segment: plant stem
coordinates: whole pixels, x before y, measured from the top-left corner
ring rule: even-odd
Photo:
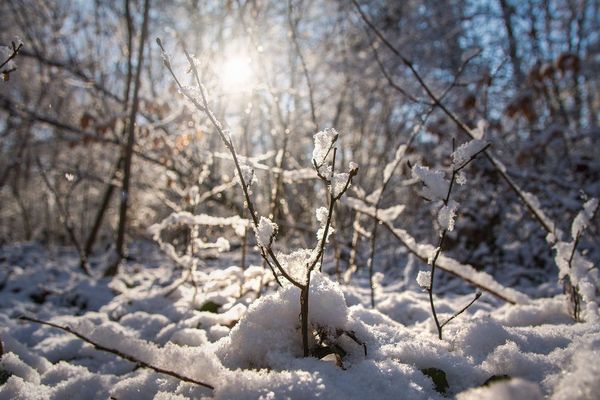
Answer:
[[[432,259],[431,268],[431,276],[430,285],[428,291],[429,299],[433,317],[435,322],[438,333],[438,338],[442,341],[442,327],[439,322],[436,311],[433,299],[433,290],[434,280],[436,268],[436,262],[441,252],[441,248],[444,242],[445,236],[446,238],[447,229],[444,229],[441,234],[439,239],[437,248],[435,249],[435,253]]]

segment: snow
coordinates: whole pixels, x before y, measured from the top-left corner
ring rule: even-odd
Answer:
[[[166,36],[178,54],[170,58],[161,45],[163,66],[155,64],[156,52],[144,44],[148,7],[141,22],[140,2],[134,2],[132,27],[140,37],[137,71],[147,70],[135,84],[130,117],[119,101],[125,50],[119,40],[103,40],[98,48],[62,34],[100,26],[102,37],[123,29],[122,21],[98,7],[79,7],[81,2],[9,3],[19,20],[7,21],[9,30],[30,29],[38,41],[31,58],[31,49],[6,65],[20,69],[4,77],[2,136],[0,231],[0,399],[503,399],[587,399],[600,397],[600,261],[599,231],[600,160],[597,156],[597,68],[576,68],[577,57],[566,53],[551,61],[548,40],[570,35],[574,18],[594,48],[595,14],[566,1],[553,3],[551,34],[542,36],[538,51],[545,64],[530,71],[543,73],[536,88],[515,94],[515,71],[498,64],[488,49],[465,49],[455,83],[442,63],[394,38],[371,43],[368,27],[387,23],[386,7],[355,5],[363,21],[335,2],[298,2],[299,9],[254,1],[249,8],[216,1],[195,11],[202,33],[184,18],[189,2],[162,19],[154,9],[152,33]],[[229,92],[219,83],[220,67],[245,48],[267,61],[267,76]],[[432,33],[420,26],[441,9],[411,3],[402,9],[404,20],[416,22],[412,38],[425,49]],[[449,14],[451,25],[470,33],[468,42],[488,44],[489,30]],[[393,41],[415,60],[413,83],[396,68]],[[486,138],[496,145],[469,180],[461,169],[487,147]],[[494,20],[494,10],[457,4],[458,11],[477,12],[478,21]],[[115,252],[113,234],[119,219],[126,225],[125,248]],[[394,79],[417,97],[399,102],[391,87]],[[31,101],[47,84],[68,101],[59,103],[51,96]],[[119,135],[128,125],[135,134],[134,157]],[[349,132],[342,149],[336,129],[315,130],[329,121]],[[533,12],[519,18],[521,28],[540,16]],[[185,43],[205,53],[202,60],[187,53]],[[473,139],[454,150],[455,139],[465,133]],[[522,43],[519,56],[530,57],[532,47]],[[554,86],[545,71],[566,82]],[[370,55],[382,43],[392,50]],[[47,14],[54,23],[47,29],[41,23]],[[264,186],[250,188],[258,173]],[[87,237],[92,254],[81,254]],[[288,38],[295,46],[268,41]],[[11,50],[0,46],[0,62]],[[94,240],[94,219],[102,223]],[[356,198],[341,199],[347,188]],[[253,156],[236,156],[236,147]],[[421,86],[435,102],[429,106]],[[251,225],[256,238],[246,236]],[[100,17],[110,24],[93,24]],[[302,47],[310,53],[305,63]],[[39,191],[40,177],[47,185]]]
[[[229,368],[246,368],[251,367],[285,369],[292,358],[299,357],[302,352],[301,338],[298,332],[298,316],[300,312],[300,292],[298,288],[292,285],[288,285],[274,294],[265,296],[252,304],[246,313],[232,330],[230,335],[217,343],[217,354]],[[314,328],[324,328],[328,334],[334,335],[336,329],[345,329],[348,318],[348,311],[341,289],[324,275],[317,272],[311,278],[309,301],[309,324]]]
[[[413,177],[420,179],[426,187],[423,190],[423,196],[428,199],[433,201],[436,200],[445,200],[449,189],[449,181],[445,179],[443,171],[431,170],[425,166],[415,165],[412,169]]]
[[[587,258],[577,247],[580,235],[584,232],[598,208],[598,200],[594,198],[589,200],[584,204],[583,208],[576,216],[573,221],[571,228],[572,241],[557,241],[553,235],[548,235],[547,239],[550,243],[554,242],[552,247],[555,253],[554,259],[558,268],[558,276],[561,281],[568,279],[569,283],[573,286],[583,302],[582,313],[582,317],[593,320],[600,318],[599,312],[599,308],[596,289],[600,283],[600,274],[594,263]]]
[[[296,281],[304,283],[306,279],[307,267],[310,263],[313,257],[313,251],[309,249],[298,249],[288,254],[278,253],[277,257],[285,271],[295,279]]]
[[[474,139],[465,143],[458,147],[452,154],[453,164],[453,168],[456,169],[460,167],[470,160],[474,156],[478,153],[483,150],[488,143],[482,140],[478,139]]]
[[[488,121],[484,120],[485,119],[481,119],[479,120],[478,120],[476,128],[470,131],[474,139],[478,139],[480,140],[484,138],[485,132],[488,127]]]
[[[521,189],[517,189],[520,195],[537,216],[544,224],[555,237],[560,238],[563,236],[563,232],[557,227],[553,220],[548,217],[546,213],[542,210],[540,201],[533,193],[522,191]]]
[[[201,214],[195,215],[186,211],[172,213],[162,221],[160,223],[152,225],[148,230],[156,238],[162,230],[169,226],[178,225],[178,224],[192,226],[196,225],[201,226],[231,226],[239,237],[245,235],[245,230],[249,225],[249,220],[238,217],[240,216],[222,217],[217,217],[205,214]]]
[[[199,104],[203,104],[202,95],[200,89],[196,86],[186,85],[188,86],[183,86],[179,88],[180,93],[198,103]]]
[[[375,215],[377,212],[377,217],[382,220],[386,221],[391,222],[395,221],[402,213],[405,209],[405,205],[397,205],[382,209],[376,209],[376,207],[368,205],[358,199],[350,197],[347,197],[342,201],[354,208],[362,209],[366,210],[370,214]]]
[[[316,216],[317,220],[321,226],[326,224],[326,222],[328,214],[329,213],[327,208],[325,207],[318,207],[316,211]]]
[[[270,246],[273,238],[277,230],[278,226],[274,223],[268,218],[261,216],[258,224],[255,228],[255,234],[259,245],[265,248],[271,247]]]
[[[454,230],[456,214],[459,205],[455,200],[450,200],[447,205],[443,205],[438,212],[437,220],[441,228],[450,231]]]
[[[0,399],[117,398],[189,399],[194,398],[238,399],[279,398],[418,399],[489,399],[516,398],[591,399],[599,391],[597,359],[600,351],[600,331],[595,321],[576,323],[567,315],[564,296],[534,299],[524,304],[509,304],[486,295],[444,328],[444,340],[439,341],[431,317],[427,294],[417,288],[414,274],[409,284],[399,291],[391,274],[379,274],[377,308],[371,309],[362,279],[351,285],[341,285],[323,272],[312,272],[309,301],[309,325],[329,342],[344,348],[343,370],[331,355],[323,359],[302,357],[299,289],[288,284],[277,290],[268,290],[258,297],[258,282],[271,278],[271,271],[255,265],[244,270],[219,259],[195,274],[200,293],[194,299],[194,286],[189,282],[167,295],[177,274],[165,258],[150,262],[157,252],[141,249],[146,264],[127,263],[122,277],[89,287],[82,295],[94,299],[95,310],[62,301],[70,292],[64,289],[84,278],[76,268],[77,258],[75,253],[55,261],[31,245],[22,249],[19,257],[3,257],[14,261],[14,270],[0,294],[0,336],[4,349],[0,369],[12,374],[0,388]],[[96,349],[64,331],[19,321],[11,316],[19,303],[19,311],[69,326],[101,344],[134,356],[144,361],[215,386],[215,391],[143,368]],[[32,302],[28,293],[12,291],[39,275],[41,271],[50,272],[45,279],[47,289],[56,292],[41,303]],[[442,322],[472,299],[472,295],[438,294],[433,295]],[[444,371],[449,387],[446,395],[437,392],[431,378],[420,370],[435,368]],[[217,312],[199,311],[209,300],[219,305]],[[364,348],[341,331],[351,332],[368,348],[365,356]],[[509,378],[483,386],[490,377],[505,375]],[[108,286],[120,288],[120,293],[107,296]],[[294,256],[298,260],[310,258],[310,250]],[[440,266],[457,263],[441,255]],[[428,271],[420,271],[418,284],[423,284]],[[417,245],[414,251],[434,250]],[[479,280],[474,269],[468,278]],[[438,284],[443,287],[443,273]],[[125,279],[129,284],[116,284]]]
[[[586,229],[598,208],[598,199],[594,198],[587,201],[584,205],[582,211],[580,211],[574,219],[572,224],[571,231],[571,235],[574,240],[581,232],[582,232]]]
[[[404,211],[405,207],[404,205],[395,205],[397,206],[392,206],[388,208],[380,210],[378,210],[378,217],[384,220],[391,222],[395,221],[400,215]]]
[[[429,289],[431,286],[431,272],[429,271],[419,271],[419,272],[416,279],[419,286],[424,289]]]
[[[441,253],[441,248],[439,247],[434,247],[429,253],[429,254],[427,258],[427,264],[433,266],[434,259],[436,259],[436,255],[437,256],[439,260],[439,253]]]
[[[338,135],[337,130],[329,128],[314,134],[314,148],[312,158],[315,164],[319,167],[325,163],[326,156],[330,153],[330,150],[337,139]]]
[[[559,377],[552,398],[554,400],[587,399],[595,399],[600,391],[600,381],[598,377],[600,373],[600,365],[598,362],[600,355],[600,350],[588,345],[578,350],[572,357],[570,364],[566,373]],[[599,344],[596,340],[595,345]]]
[[[387,182],[391,178],[394,171],[406,153],[407,147],[405,144],[401,144],[396,150],[393,160],[388,163],[385,167],[383,173],[383,182]]]
[[[342,194],[348,183],[350,178],[350,173],[334,173],[331,179],[331,192],[333,197],[337,198]]]
[[[490,384],[490,386],[470,390],[460,394],[457,396],[457,400],[487,400],[510,399],[515,399],[542,400],[543,396],[537,384],[535,384],[522,379],[517,378]]]
[[[461,263],[442,253],[437,259],[436,266],[441,269],[460,277],[464,280],[503,299],[513,303],[527,303],[529,300],[528,296],[514,289],[504,286],[499,283],[488,273],[476,270],[473,266]],[[380,219],[378,220],[401,242],[403,246],[422,260],[427,261],[431,259],[435,253],[436,249],[433,245],[418,243],[414,237],[405,230],[394,226],[391,222]],[[364,214],[375,217],[373,209],[360,200],[353,198],[343,199],[343,203]]]
[[[15,354],[11,352],[7,353],[9,354],[4,354],[0,360],[0,369],[14,376],[17,376],[28,382],[40,384],[40,375],[36,370],[25,363]]]

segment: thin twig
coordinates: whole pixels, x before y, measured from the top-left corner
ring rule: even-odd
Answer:
[[[135,135],[136,120],[139,107],[139,91],[141,84],[141,75],[144,59],[144,44],[147,38],[149,18],[150,0],[145,0],[144,3],[143,19],[139,42],[137,58],[137,65],[134,79],[133,96],[127,122],[127,138],[123,154],[124,158],[123,163],[123,176],[119,208],[119,220],[117,230],[117,237],[115,241],[115,250],[117,257],[114,261],[104,272],[104,277],[115,276],[118,272],[122,260],[126,255],[125,247],[128,212],[131,194],[130,191],[134,145],[136,140]]]
[[[8,75],[12,72],[16,70],[16,68],[6,69],[7,70],[2,70],[2,68],[6,65],[13,59],[16,57],[23,45],[21,42],[18,46],[17,46],[15,42],[13,41],[9,47],[12,51],[12,52],[5,61],[0,64],[0,73],[4,75],[4,80],[8,80]]]
[[[570,298],[573,306],[573,311],[572,315],[575,321],[581,321],[580,316],[581,299],[581,295],[579,291],[579,285],[573,285],[571,281],[570,275],[566,275],[564,281],[563,292],[566,292]],[[569,256],[568,263],[568,267],[570,271],[572,267],[572,263],[581,237],[583,233],[583,230],[578,230],[573,241],[571,252]],[[592,213],[590,220],[591,221],[595,216],[600,207],[600,201]],[[590,268],[588,268],[588,272],[592,270],[596,265],[595,265]]]
[[[293,19],[293,9],[292,0],[288,0],[288,21],[291,33],[292,40],[301,63],[301,64],[308,88],[309,96],[309,102],[311,110],[311,117],[316,132],[319,128],[314,100],[314,91],[306,61],[301,50],[296,30],[299,22],[299,18]]]
[[[431,309],[432,313],[438,332],[438,338],[442,341],[442,328],[440,325],[437,315],[436,310],[433,299],[433,290],[434,280],[436,268],[436,262],[441,252],[441,248],[444,242],[447,233],[447,229],[444,229],[441,234],[438,243],[438,245],[434,251],[435,251],[431,264],[431,269],[430,284],[427,290]]]
[[[160,39],[158,37],[156,41],[163,53],[163,61],[165,66],[186,98],[192,102],[198,110],[205,113],[215,128],[225,146],[230,153],[235,166],[245,199],[245,205],[248,210],[255,228],[257,228],[259,223],[258,216],[248,190],[247,184],[244,180],[237,154],[231,139],[224,131],[221,124],[216,118],[210,109],[204,87],[202,84],[195,64],[189,53],[184,48],[184,52],[189,63],[199,89],[201,96],[202,104],[185,90],[176,76],[169,61],[164,48]],[[281,286],[274,269],[273,264],[276,266],[278,271],[291,283],[298,288],[302,288],[302,284],[289,275],[281,265],[271,248],[264,248],[260,245],[261,251],[261,255],[272,271],[279,285]]]
[[[482,293],[483,292],[478,291],[473,299],[464,307],[462,309],[458,311],[449,318],[444,322],[441,325],[442,328],[448,323],[455,318],[461,314],[465,311],[481,297]]]
[[[183,50],[189,64],[200,94],[200,99],[193,97],[181,84],[177,79],[165,50],[160,39],[155,39],[163,53],[163,63],[175,80],[181,91],[196,107],[200,111],[206,114],[220,137],[225,146],[230,153],[236,169],[245,200],[245,205],[251,216],[254,227],[258,229],[259,222],[257,213],[242,172],[237,153],[230,135],[224,131],[221,123],[212,112],[207,99],[206,91],[201,80],[194,61],[184,46]],[[307,270],[307,278],[305,283],[300,282],[287,273],[277,258],[270,246],[260,246],[261,256],[271,269],[277,282],[281,285],[276,274],[273,263],[281,275],[293,285],[299,288],[301,293],[300,298],[301,306],[302,336],[304,355],[309,356],[308,343],[308,295],[310,284],[310,274],[317,264],[320,257],[323,253],[334,205],[348,189],[352,179],[359,172],[357,167],[350,171],[348,179],[340,193],[334,195],[332,187],[330,195],[330,206],[323,237],[318,247],[317,252]],[[335,158],[334,139],[327,153],[333,148]],[[320,177],[319,168],[313,159],[317,173]]]
[[[391,170],[388,176],[384,178],[382,185],[375,202],[375,215],[377,218],[383,197],[384,192],[392,178],[396,169],[399,166],[412,143],[435,109],[435,105],[431,105],[420,119],[419,123],[413,128],[406,144],[402,144],[399,146],[406,146],[402,156],[395,160]],[[371,294],[371,307],[375,308],[375,292],[373,282],[374,263],[376,248],[377,233],[379,223],[374,223],[372,229],[370,239],[370,253],[367,262],[367,267],[369,274],[369,283]],[[382,72],[391,86],[405,96],[409,96],[407,92],[401,87],[393,82],[379,59],[377,49],[372,45],[375,56]],[[448,93],[454,88],[459,77],[468,63],[474,56],[467,59],[461,66],[451,82],[441,95],[440,99],[445,98]],[[423,102],[410,97],[408,98],[416,102]]]
[[[63,326],[50,322],[37,319],[33,317],[22,315],[18,319],[56,328],[73,335],[87,343],[92,345],[97,349],[103,351],[108,352],[142,367],[150,369],[160,373],[174,377],[180,380],[202,386],[212,390],[214,390],[214,386],[180,374],[148,363],[128,354],[122,352],[118,350],[110,348],[98,343],[68,326]]]
[[[85,251],[80,242],[71,223],[69,212],[61,200],[56,188],[51,184],[49,179],[39,158],[36,158],[36,163],[43,181],[45,185],[54,198],[61,221],[72,243],[75,247],[78,253],[80,260],[80,267],[86,275],[91,276]]]
[[[433,289],[436,266],[437,259],[441,253],[448,229],[444,228],[442,232],[431,263],[431,275],[430,284],[427,289],[432,313],[438,332],[438,338],[442,341],[442,329],[444,325],[439,323],[433,299]],[[461,165],[453,169],[446,196],[443,200],[444,206],[448,206],[449,199],[452,191],[454,182],[457,174],[475,159],[480,154],[486,150],[491,145],[488,143],[481,149],[475,153]],[[470,303],[466,308],[457,314],[460,314],[470,306]],[[477,295],[473,302],[479,298]],[[451,318],[451,319],[456,317],[456,315]]]
[[[328,233],[331,223],[335,204],[347,190],[353,177],[357,174],[358,170],[356,168],[350,171],[348,179],[345,184],[344,188],[336,195],[332,184],[335,168],[337,149],[334,144],[338,136],[336,135],[319,167],[313,158],[313,164],[318,175],[326,184],[330,184],[329,195],[329,206],[325,226],[323,230],[323,235],[317,248],[317,252],[313,257],[312,263],[307,265],[306,282],[301,291],[301,295],[300,299],[301,305],[301,329],[303,341],[303,349],[305,357],[309,355],[308,342],[308,315],[309,291],[311,274],[314,269],[320,260],[322,265],[325,245],[327,241]],[[328,179],[319,172],[319,168],[324,165],[327,156],[333,147],[333,151],[332,162],[330,179]]]
[[[284,116],[281,104],[281,99],[269,78],[269,69],[265,62],[265,58],[261,56],[260,44],[254,34],[255,30],[247,24],[244,15],[245,8],[248,2],[243,3],[238,0],[239,14],[240,22],[257,53],[256,59],[261,70],[260,75],[267,88],[273,102],[277,118],[279,121],[283,134],[283,141],[280,151],[282,156],[278,157],[277,170],[284,170],[287,160],[288,148],[290,135],[289,131],[290,119],[289,109],[287,116]],[[271,191],[270,208],[270,216],[274,221],[277,217],[280,205],[279,198],[281,196],[283,181],[283,174],[277,174],[275,178],[275,182]],[[306,75],[307,82],[312,102],[312,85],[308,73],[308,69],[305,67],[304,71]],[[275,173],[275,169],[271,168],[270,173]],[[302,57],[302,52],[298,54]]]
[[[363,20],[384,44],[389,49],[408,67],[412,74],[434,104],[442,110],[456,125],[460,130],[471,138],[476,139],[475,135],[471,129],[454,113],[448,109],[442,101],[440,97],[436,96],[409,59],[404,56],[378,29],[364,12],[356,0],[352,0],[353,4]],[[504,165],[495,156],[487,152],[483,153],[493,166],[519,198],[534,217],[548,233],[555,233],[554,224],[550,224],[537,208],[525,195],[524,193],[508,174]]]

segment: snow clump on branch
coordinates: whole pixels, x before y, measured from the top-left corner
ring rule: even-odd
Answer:
[[[452,154],[453,162],[453,166],[455,169],[460,167],[467,162],[474,156],[485,148],[488,144],[487,142],[478,139],[474,139],[459,146]]]
[[[585,203],[581,212],[579,212],[573,221],[571,229],[571,234],[573,239],[575,239],[586,229],[594,215],[595,211],[598,207],[598,198],[593,198]]]
[[[335,197],[339,197],[343,193],[346,186],[349,183],[350,175],[349,173],[335,173],[331,179],[331,194]]]
[[[422,195],[431,201],[440,200],[444,201],[447,195],[449,187],[449,181],[445,179],[443,171],[431,170],[425,166],[415,165],[412,169],[412,176],[422,181],[425,186],[423,190]]]
[[[437,220],[441,228],[449,231],[453,231],[455,226],[456,211],[457,211],[459,205],[455,200],[450,200],[447,205],[442,206],[438,213]]]
[[[327,156],[337,139],[339,135],[337,131],[333,128],[329,128],[319,132],[314,135],[314,139],[315,145],[313,152],[313,162],[319,167],[323,165]]]
[[[240,168],[242,174],[242,178],[244,183],[246,186],[246,188],[248,188],[253,184],[257,182],[257,179],[253,168],[247,165],[241,165]],[[242,186],[242,183],[239,177],[239,175],[236,170],[236,178],[238,183]]]
[[[431,272],[429,271],[419,271],[419,272],[416,279],[419,286],[424,289],[429,289],[431,285]]]
[[[273,238],[278,228],[277,224],[274,223],[269,219],[265,217],[261,217],[259,222],[255,229],[256,238],[259,245],[264,248],[269,248],[271,244]]]

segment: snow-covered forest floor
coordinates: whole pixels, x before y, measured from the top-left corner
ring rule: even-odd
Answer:
[[[427,294],[415,282],[416,270],[406,267],[400,276],[392,271],[380,283],[376,310],[370,309],[368,284],[360,273],[349,285],[338,285],[333,277],[316,272],[311,283],[310,316],[312,324],[355,333],[356,341],[343,334],[337,342],[344,352],[338,361],[332,353],[322,359],[301,357],[298,291],[294,286],[257,295],[262,280],[272,279],[270,271],[254,265],[243,271],[237,266],[239,254],[226,253],[196,273],[197,294],[191,282],[181,283],[181,271],[172,265],[153,244],[139,242],[132,250],[131,259],[116,278],[92,281],[77,269],[78,258],[72,250],[57,248],[50,251],[34,243],[7,245],[0,250],[0,335],[4,352],[0,364],[0,399],[175,399],[213,397],[222,399],[291,398],[415,399],[455,397],[461,399],[515,398],[592,399],[599,391],[600,328],[596,322],[574,323],[567,312],[565,295],[535,299],[523,305],[508,305],[487,294],[444,328],[444,340],[440,341],[431,318]],[[100,344],[160,367],[213,386],[214,390],[161,374],[97,349],[67,332],[18,319],[25,314],[72,328]],[[442,288],[436,302],[442,316],[465,305],[473,295],[450,295]],[[560,292],[556,278],[548,277],[543,293]],[[534,298],[541,289],[520,287]],[[456,292],[458,279],[446,281]]]

